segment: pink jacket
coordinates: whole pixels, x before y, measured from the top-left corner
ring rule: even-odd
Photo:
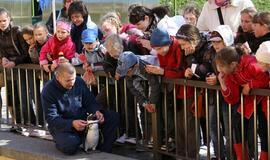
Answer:
[[[49,39],[46,43],[42,48],[40,52],[39,61],[40,65],[48,64],[50,60],[49,61],[48,56],[50,56],[52,60],[52,63],[57,63],[58,58],[59,56],[59,52],[63,52],[65,58],[69,60],[71,60],[75,55],[75,45],[72,41],[71,37],[70,36],[65,39],[61,41],[59,41],[55,34],[54,36],[49,38]]]

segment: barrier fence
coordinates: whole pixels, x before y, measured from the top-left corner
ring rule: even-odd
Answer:
[[[250,95],[254,95],[253,107],[254,111],[252,118],[248,122],[243,113],[245,109],[244,102],[244,97],[241,93],[241,99],[239,104],[241,108],[240,121],[240,128],[236,128],[237,120],[233,117],[237,117],[236,109],[238,106],[225,103],[220,92],[220,88],[218,85],[214,86],[209,85],[204,82],[182,79],[172,79],[162,78],[161,83],[161,96],[160,103],[156,105],[156,112],[150,114],[136,103],[136,99],[132,95],[127,88],[126,79],[118,81],[108,78],[104,72],[96,72],[97,82],[97,86],[88,86],[106,108],[119,112],[121,119],[121,123],[118,132],[118,137],[125,133],[129,136],[136,136],[137,147],[148,150],[154,154],[154,159],[162,159],[165,155],[183,159],[202,159],[200,158],[210,159],[214,154],[210,152],[212,135],[216,135],[216,147],[215,151],[218,158],[236,159],[235,156],[234,144],[237,137],[236,130],[240,129],[241,147],[242,155],[258,160],[262,146],[262,141],[266,142],[268,148],[270,145],[270,123],[269,102],[270,90],[266,89],[257,89],[251,90]],[[52,78],[53,74],[44,72],[39,65],[29,64],[17,65],[14,69],[3,69],[6,103],[6,111],[4,115],[0,114],[2,119],[1,124],[6,124],[14,126],[19,125],[42,128],[46,130],[46,125],[40,101],[40,93],[45,83]],[[207,150],[205,155],[200,155],[201,136],[200,119],[205,117],[206,133],[206,142]],[[257,97],[264,96],[267,98],[267,118],[264,119],[266,123],[261,123],[260,121],[262,114],[261,105],[257,103]],[[180,86],[184,86],[184,99],[178,99],[177,95]],[[187,96],[191,86],[194,88],[194,94],[192,98]],[[84,69],[77,67],[77,74],[82,75]],[[263,132],[266,138],[262,139],[258,134],[258,130]],[[145,90],[149,90],[147,82],[144,82]],[[246,154],[246,144],[249,149],[249,155]],[[246,129],[247,125],[252,128]],[[1,106],[1,114],[3,108]],[[213,115],[213,110],[216,111]],[[268,158],[270,156],[268,151]]]

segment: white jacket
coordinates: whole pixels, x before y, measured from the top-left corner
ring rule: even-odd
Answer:
[[[223,18],[225,24],[230,26],[233,32],[236,33],[238,28],[240,24],[240,14],[242,10],[247,8],[250,7],[254,7],[253,1],[249,0],[231,0],[231,4],[227,5],[229,6],[221,7],[221,10]],[[219,16],[218,18],[217,8],[220,8],[215,4],[214,0],[208,0],[204,5],[201,13],[198,19],[197,26],[200,31],[213,31],[216,27],[220,25]]]

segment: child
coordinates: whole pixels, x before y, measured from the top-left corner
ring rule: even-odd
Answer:
[[[96,28],[92,28],[94,29],[85,29],[82,33],[82,43],[84,47],[83,46],[82,54],[78,55],[79,54],[75,55],[77,60],[78,57],[79,59],[79,63],[83,63],[83,68],[86,72],[84,78],[84,79],[89,86],[92,82],[94,84],[95,81],[93,81],[95,78],[92,72],[103,70],[103,63],[106,52],[106,50],[100,42],[99,43],[98,36],[98,29]],[[82,58],[85,57],[85,60]]]
[[[61,20],[57,22],[56,28],[56,32],[54,36],[50,38],[42,48],[40,52],[40,56],[39,58],[40,64],[45,71],[48,72],[54,71],[57,66],[58,62],[59,54],[62,52],[64,56],[67,60],[71,60],[74,56],[75,52],[75,46],[71,39],[70,35],[71,25],[70,23],[64,20]],[[49,68],[49,64],[52,63],[51,68]]]
[[[131,52],[123,52],[120,56],[118,60],[118,66],[116,70],[116,73],[123,77],[127,76],[127,86],[131,92],[137,99],[139,104],[144,107],[150,113],[156,112],[155,111],[155,106],[158,104],[160,95],[160,89],[158,76],[153,75],[146,72],[145,67],[149,63],[141,59],[133,53]],[[145,82],[145,78],[148,80],[151,93],[149,94],[146,94],[143,84]],[[148,99],[147,95],[150,95]]]
[[[235,49],[231,47],[226,47],[217,53],[216,60],[216,65],[219,72],[218,78],[220,83],[221,89],[222,94],[226,102],[237,106],[232,108],[237,110],[238,113],[234,112],[233,117],[233,131],[235,136],[234,147],[235,152],[238,160],[242,159],[243,155],[242,155],[241,132],[240,130],[241,126],[241,117],[240,115],[241,111],[241,107],[238,105],[240,100],[240,87],[243,86],[244,102],[244,109],[243,113],[245,117],[245,132],[245,138],[248,133],[247,126],[249,121],[252,116],[254,107],[253,106],[254,96],[249,96],[247,95],[252,88],[264,88],[268,87],[269,79],[269,75],[262,70],[256,65],[256,61],[255,57],[248,55],[239,55]],[[267,136],[263,135],[262,134],[261,139],[262,144],[267,143]],[[262,100],[262,96],[256,96],[257,102],[258,103]],[[248,152],[245,146],[245,157],[249,158],[248,157]],[[263,147],[262,149],[264,152],[265,150]],[[265,126],[262,127],[265,128]]]
[[[45,44],[51,36],[49,33],[47,28],[46,25],[40,22],[38,23],[37,23],[33,26],[33,30],[34,38],[36,43],[36,47],[38,55],[38,58],[41,50],[41,49]]]
[[[270,55],[270,41],[264,41],[259,47],[259,48],[256,53],[257,64],[261,67],[263,71],[267,71],[270,72],[270,59],[269,61]],[[268,159],[268,148],[266,143],[262,143],[262,150],[260,155],[260,159],[264,160]],[[264,120],[267,120],[267,105],[265,100],[264,103],[262,106],[262,110],[264,114]],[[266,136],[267,138],[267,130],[268,129],[264,128],[264,133]],[[265,123],[265,127],[267,125],[266,121]]]
[[[22,30],[23,37],[26,42],[29,46],[28,52],[30,56],[32,63],[38,63],[38,54],[36,49],[34,36],[33,29],[34,31],[33,26],[27,25],[29,26],[25,26]]]
[[[216,53],[227,46],[232,46],[234,41],[233,35],[232,31],[228,25],[221,25],[217,27],[216,27],[213,32],[212,32],[209,40],[211,41],[212,45],[211,51],[209,56],[211,60],[212,64],[211,70],[206,78],[206,83],[210,85],[216,85],[217,83],[217,77],[218,73],[215,66],[214,59]],[[209,93],[210,94],[209,99],[209,115],[210,133],[210,137],[213,143],[214,153],[217,158],[218,156],[218,140],[217,119],[217,105],[215,101],[216,97],[215,92],[215,90],[210,90]],[[226,138],[226,152],[224,152],[225,150],[223,139],[224,138],[220,138],[221,141],[220,146],[220,154],[222,155],[219,155],[221,159],[224,159],[226,155],[225,154],[229,155],[229,137],[228,114],[228,104],[222,100],[222,104],[219,112],[224,121],[222,128],[224,128],[225,133],[224,135]],[[220,137],[224,137],[221,131],[220,134],[221,132]]]

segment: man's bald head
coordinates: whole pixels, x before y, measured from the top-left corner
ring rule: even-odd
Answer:
[[[74,67],[74,66],[69,63],[61,63],[63,64],[59,64],[54,73],[55,73],[55,76],[57,80],[63,87],[67,89],[71,89],[73,86],[75,82],[76,76],[76,71]]]
[[[62,73],[67,72],[69,74],[74,74],[75,73],[76,75],[76,71],[75,68],[72,64],[68,63],[62,63],[58,65],[54,73],[55,73],[55,76],[61,75]]]

